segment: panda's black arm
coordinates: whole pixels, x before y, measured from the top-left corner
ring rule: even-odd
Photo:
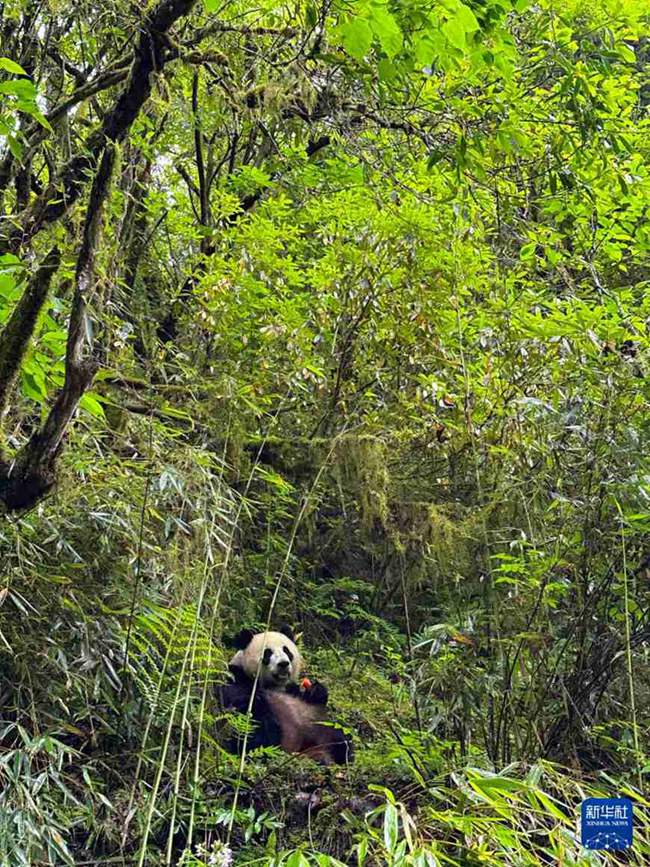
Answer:
[[[279,746],[282,741],[282,732],[268,704],[264,691],[260,689],[253,698],[251,713],[253,725],[247,740],[247,752],[260,747]],[[222,685],[218,691],[218,697],[224,710],[233,710],[243,714],[248,713],[253,683],[249,680]],[[241,753],[244,739],[240,736],[229,738],[224,745],[226,750],[232,753]]]
[[[216,696],[222,707],[227,710],[232,709],[236,710],[242,713],[246,713],[248,708],[251,693],[253,686],[253,682],[248,678],[240,667],[236,666],[229,666],[230,680],[216,687]]]
[[[296,697],[309,704],[315,705],[326,706],[329,698],[328,690],[322,683],[315,681],[307,689],[302,689],[296,684],[289,684],[285,690],[288,694]]]
[[[263,712],[259,714],[263,719],[257,721],[256,729],[251,736],[248,743],[248,750],[264,747],[280,746],[282,742],[282,731],[279,724],[267,709],[266,713]]]
[[[235,710],[241,713],[246,713],[250,699],[250,688],[243,684],[234,682],[220,685],[217,689],[217,697],[221,705],[224,710]]]

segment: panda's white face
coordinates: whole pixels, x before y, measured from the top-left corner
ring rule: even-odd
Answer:
[[[249,677],[254,678],[259,668],[259,683],[263,686],[269,688],[281,688],[297,680],[302,662],[298,649],[292,640],[282,633],[276,632],[267,632],[254,635],[246,647],[238,652],[231,660],[231,664],[242,668]]]

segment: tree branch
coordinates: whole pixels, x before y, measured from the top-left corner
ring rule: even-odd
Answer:
[[[52,127],[77,104],[104,90],[108,89],[125,80],[129,74],[130,68],[128,64],[124,66],[116,66],[107,70],[90,82],[84,84],[76,89],[65,99],[47,113],[46,118]],[[49,134],[48,129],[34,120],[28,128],[25,134],[27,142],[22,158],[23,161],[32,158]],[[8,150],[0,164],[0,193],[5,190],[11,180],[13,167],[16,162],[16,157]]]
[[[192,109],[194,128],[195,158],[197,170],[201,227],[210,228],[210,213],[209,188],[206,173],[203,146],[203,134],[199,112],[199,70],[197,69],[193,74],[192,95]],[[208,239],[204,235],[201,239],[201,253],[209,253],[211,245]]]
[[[82,397],[91,384],[98,367],[98,357],[92,341],[88,307],[96,288],[95,257],[100,244],[104,206],[110,192],[112,173],[115,160],[115,148],[111,146],[104,150],[90,191],[81,247],[77,262],[75,290],[68,329],[65,366],[65,380],[41,430],[34,434],[11,463],[0,462],[0,501],[7,511],[24,509],[32,506],[42,498],[54,484],[56,459],[60,451],[64,436]]]
[[[19,373],[22,361],[31,341],[38,317],[47,297],[52,278],[60,264],[60,253],[57,247],[53,247],[35,272],[31,275],[27,286],[0,334],[0,422],[8,410],[10,397]]]
[[[9,249],[16,250],[29,241],[46,226],[61,218],[79,198],[83,190],[88,173],[94,170],[107,141],[116,142],[123,140],[151,93],[153,72],[160,72],[175,53],[169,46],[167,34],[176,21],[187,15],[197,0],[160,0],[143,21],[136,47],[127,84],[110,111],[106,113],[100,126],[86,140],[78,153],[62,169],[58,176],[34,202],[19,215],[6,240]]]

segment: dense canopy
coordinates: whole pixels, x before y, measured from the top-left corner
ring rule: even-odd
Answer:
[[[0,760],[0,864],[287,865],[443,865],[648,864],[650,849],[642,779],[649,772],[650,508],[649,426],[650,282],[650,5],[644,0],[301,0],[286,4],[180,0],[1,0],[0,5]],[[225,678],[225,635],[284,621],[297,628],[309,667],[328,684],[337,717],[354,733],[356,762],[340,774],[272,749],[240,759],[224,753],[214,687]],[[581,799],[619,794],[636,802],[635,844],[628,853],[588,854],[575,832]]]

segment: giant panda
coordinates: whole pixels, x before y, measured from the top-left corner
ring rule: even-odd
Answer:
[[[253,725],[246,742],[246,750],[267,746],[279,746],[287,752],[305,754],[324,764],[345,764],[351,760],[351,742],[345,733],[336,727],[319,725],[326,721],[327,689],[318,682],[301,687],[297,682],[303,663],[292,632],[287,626],[277,632],[271,631],[256,634],[251,630],[243,629],[232,642],[237,651],[229,663],[231,682],[220,687],[217,693],[224,711],[234,710],[246,714],[250,709]],[[223,745],[229,752],[242,753],[244,737],[233,737]]]

